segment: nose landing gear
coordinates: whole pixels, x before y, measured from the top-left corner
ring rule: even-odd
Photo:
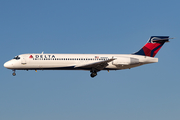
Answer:
[[[16,76],[15,70],[12,71],[15,71],[11,74],[14,76]]]

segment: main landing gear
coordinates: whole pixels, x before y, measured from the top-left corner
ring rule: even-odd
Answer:
[[[93,69],[89,72],[91,72],[90,76],[93,78],[97,75],[97,71],[94,69]]]
[[[12,71],[15,71],[11,74],[14,76],[16,76],[15,70]]]
[[[96,76],[97,74],[97,72],[92,72],[90,75],[92,78]]]

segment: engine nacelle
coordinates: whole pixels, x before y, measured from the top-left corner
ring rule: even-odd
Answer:
[[[115,65],[129,65],[138,64],[139,63],[139,59],[135,58],[127,57],[114,57],[115,59],[112,63]]]

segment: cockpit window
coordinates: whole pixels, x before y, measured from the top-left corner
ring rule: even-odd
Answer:
[[[21,58],[19,56],[15,56],[13,59],[19,60]]]

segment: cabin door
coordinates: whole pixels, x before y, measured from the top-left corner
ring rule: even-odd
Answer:
[[[25,65],[26,63],[26,61],[24,57],[22,57],[21,60],[21,64]]]

